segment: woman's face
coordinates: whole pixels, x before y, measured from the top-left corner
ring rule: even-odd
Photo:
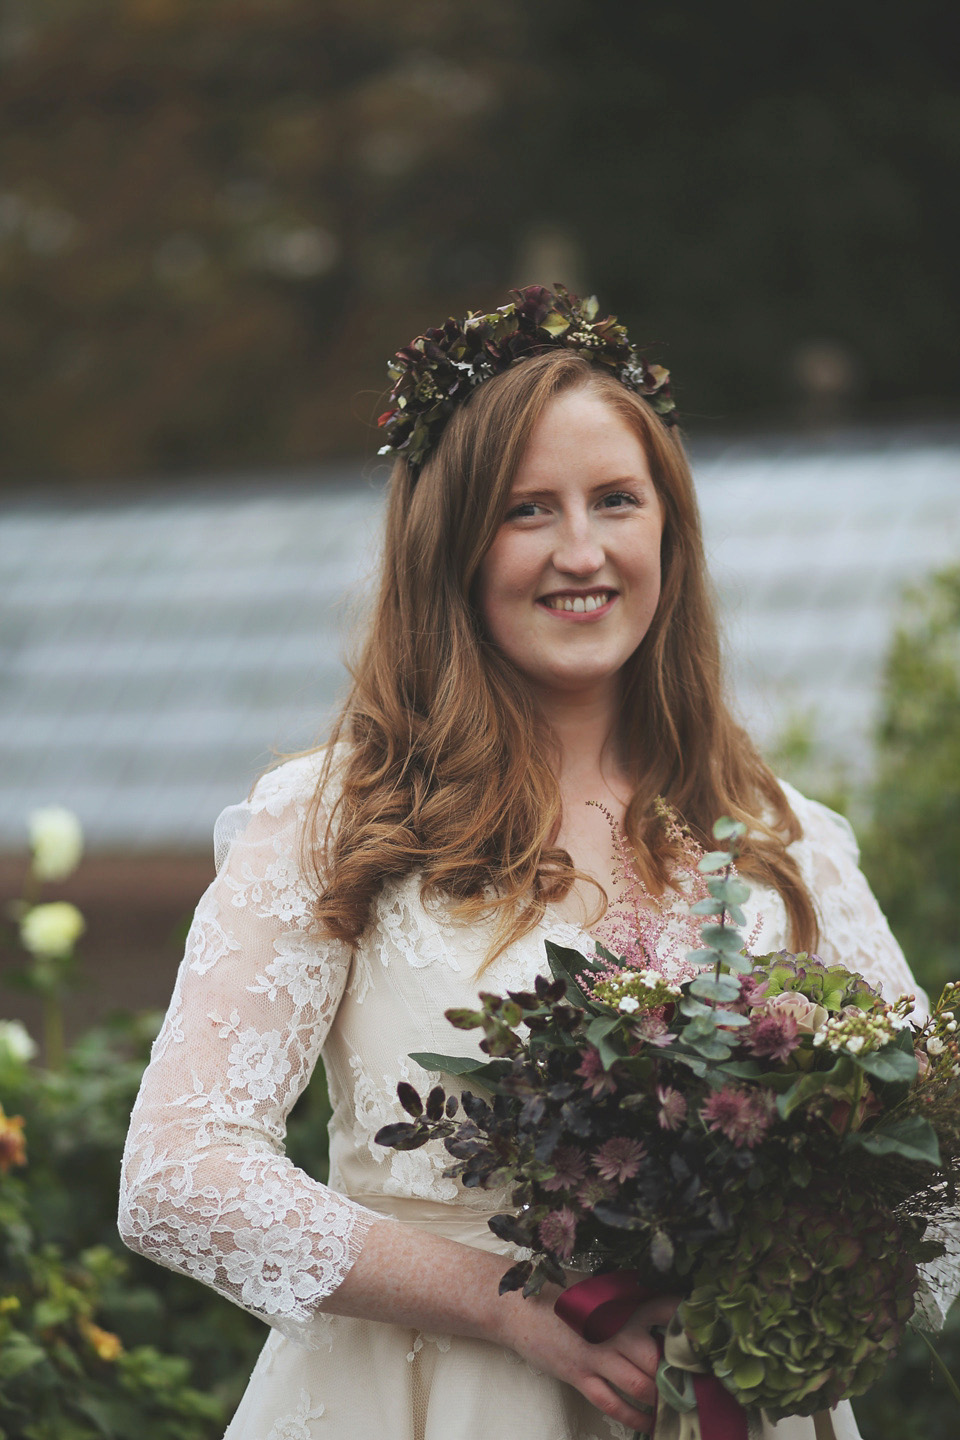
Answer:
[[[564,392],[550,402],[537,423],[515,478],[505,517],[479,569],[477,597],[490,638],[544,698],[604,691],[615,694],[617,674],[645,636],[656,610],[660,589],[660,544],[664,517],[642,444],[620,415],[588,388]]]

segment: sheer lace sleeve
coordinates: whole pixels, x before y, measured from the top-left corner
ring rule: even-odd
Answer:
[[[216,828],[217,877],[198,905],[170,1005],[134,1107],[123,1160],[119,1225],[124,1243],[153,1260],[204,1282],[301,1343],[311,1344],[311,1327],[320,1302],[337,1287],[358,1254],[374,1215],[298,1170],[283,1153],[286,1117],[310,1078],[345,985],[350,961],[349,947],[320,938],[313,928],[309,890],[297,867],[300,830],[317,771],[313,756],[284,765],[261,779],[250,801],[223,811]]]
[[[917,1015],[929,1013],[929,1002],[924,991],[919,988],[859,865],[859,848],[852,828],[845,818],[821,804],[805,797],[781,780],[781,785],[803,829],[803,838],[790,847],[819,909],[821,937],[820,956],[829,963],[839,962],[862,973],[870,982],[878,986],[888,1001],[907,993],[915,994]]]

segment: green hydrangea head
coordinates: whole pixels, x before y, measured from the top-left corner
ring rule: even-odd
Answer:
[[[905,1253],[903,1229],[875,1199],[825,1179],[815,1180],[808,1189],[789,1197],[761,1195],[751,1200],[738,1218],[737,1239],[731,1247],[717,1246],[695,1273],[693,1291],[680,1307],[679,1317],[696,1350],[741,1405],[762,1407],[774,1421],[795,1414],[809,1415],[866,1390],[878,1379],[899,1344],[914,1307],[918,1277],[915,1264]]]

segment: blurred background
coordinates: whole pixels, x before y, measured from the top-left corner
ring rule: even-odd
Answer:
[[[0,883],[8,905],[2,1012],[46,1044],[57,1005],[68,1043],[87,1047],[79,1115],[109,1069],[119,1087],[76,1143],[95,1147],[107,1194],[149,1024],[128,1017],[167,1001],[191,909],[212,872],[210,836],[218,809],[242,796],[273,754],[314,742],[337,700],[374,560],[385,470],[375,453],[388,354],[443,316],[503,304],[512,286],[560,281],[618,314],[652,358],[669,367],[694,461],[727,642],[733,700],[781,773],[854,818],[868,873],[919,976],[932,989],[960,970],[960,373],[958,361],[960,116],[953,5],[811,0],[802,7],[696,0],[655,11],[621,0],[486,0],[482,6],[404,0],[3,0],[0,4]],[[41,898],[77,904],[87,920],[76,958],[45,982],[18,946],[16,905],[30,889],[27,816],[50,803],[69,806],[86,832],[83,862]],[[226,1348],[213,1352],[204,1312],[171,1278],[166,1326],[183,1353],[200,1344],[222,1408],[189,1434],[212,1435],[235,1395],[248,1333],[216,1311]],[[896,1413],[898,1438],[955,1436],[957,1411],[911,1409],[910,1393],[925,1362],[912,1357],[861,1422],[868,1440]],[[111,1311],[148,1339],[152,1273],[135,1293],[117,1281]],[[50,1202],[71,1244],[98,1238],[96,1197],[81,1238]],[[304,1154],[322,1167],[319,1111]]]

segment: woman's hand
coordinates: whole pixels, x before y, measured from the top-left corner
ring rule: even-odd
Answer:
[[[599,1344],[589,1344],[554,1314],[553,1303],[560,1290],[548,1285],[536,1299],[525,1299],[518,1293],[501,1299],[502,1313],[498,1342],[515,1350],[532,1366],[574,1386],[603,1414],[642,1433],[652,1431],[657,1394],[655,1380],[660,1355],[650,1327],[668,1324],[681,1300],[675,1296],[662,1296],[640,1304],[628,1323],[613,1338]]]

